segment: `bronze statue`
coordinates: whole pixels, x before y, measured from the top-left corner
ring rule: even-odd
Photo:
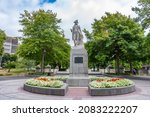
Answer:
[[[74,25],[72,29],[71,28],[72,36],[72,40],[74,41],[74,45],[77,46],[78,45],[82,45],[83,43],[83,37],[82,32],[79,25],[78,24],[78,20],[75,20],[74,23]]]

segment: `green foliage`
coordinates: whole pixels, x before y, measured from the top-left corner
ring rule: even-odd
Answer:
[[[16,67],[17,56],[15,54],[11,54],[5,53],[4,55],[3,53],[2,62],[2,67],[6,68],[6,70],[7,68],[9,73],[11,69]]]
[[[6,36],[5,32],[0,29],[0,57],[3,53],[3,45],[5,38],[6,40]]]
[[[150,58],[149,60],[150,56],[150,32],[145,38],[145,40],[143,44],[143,48],[144,46],[143,51],[143,60],[145,64],[150,64]]]
[[[132,8],[133,12],[134,10],[137,15],[138,13],[138,18],[137,16],[136,21],[138,21],[142,24],[143,28],[148,29],[150,28],[150,0],[138,0],[138,7],[136,7]],[[149,61],[150,55],[150,32],[147,33],[149,33],[145,38],[143,45],[142,43],[143,49],[142,48],[143,53],[142,58],[144,62],[144,64],[150,64],[150,59]]]
[[[50,10],[46,11],[42,10],[38,10],[31,13],[27,12],[29,11],[24,11],[24,14],[21,14],[20,21],[19,20],[20,23],[23,27],[22,31],[24,35],[24,38],[22,39],[22,43],[17,51],[18,55],[26,59],[31,60],[35,60],[37,64],[42,64],[42,58],[44,55],[45,60],[45,64],[58,65],[66,65],[66,67],[69,63],[69,55],[70,47],[67,43],[66,39],[64,38],[60,28],[58,25],[58,22],[59,24],[61,20],[56,17],[57,15],[51,11]]]
[[[104,64],[103,66],[105,66],[109,64],[112,60],[115,60],[116,66],[116,72],[119,73],[120,61],[121,60],[127,63],[133,64],[131,63],[134,61],[138,61],[140,57],[142,51],[141,47],[143,42],[144,32],[142,28],[139,24],[134,22],[134,20],[129,17],[128,17],[117,12],[117,13],[114,14],[108,13],[99,20],[95,19],[93,24],[92,25],[92,29],[93,29],[91,34],[92,38],[91,40],[87,42],[86,47],[88,51],[89,57],[89,58],[92,57],[92,60],[90,61],[101,63],[101,65]]]
[[[92,83],[91,81],[89,85],[94,88],[109,88],[120,87],[124,87],[129,86],[134,84],[134,82],[130,80],[126,79],[118,79],[116,80],[113,78],[106,79],[105,78],[98,80],[93,80]]]
[[[2,62],[2,67],[5,67],[5,63],[6,64],[10,62],[11,63],[12,62],[16,62],[17,58],[18,57],[14,54],[10,54],[6,53],[4,55],[3,53]]]
[[[140,7],[136,7],[132,8],[133,12],[134,10],[136,14],[137,12],[138,16],[136,19],[136,20],[141,22],[142,26],[145,28],[150,28],[150,0],[138,0],[138,6]]]
[[[16,63],[13,61],[8,61],[8,62],[4,64],[4,68],[8,69],[8,71],[9,73],[11,69],[16,67]]]
[[[33,60],[29,60],[22,58],[18,58],[17,62],[16,63],[16,68],[23,68],[29,71],[30,70],[33,68],[35,68],[35,61]]]

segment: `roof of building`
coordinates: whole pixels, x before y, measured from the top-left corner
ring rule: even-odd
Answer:
[[[5,43],[6,42],[11,43],[15,45],[18,45],[18,39],[15,37],[6,37]]]

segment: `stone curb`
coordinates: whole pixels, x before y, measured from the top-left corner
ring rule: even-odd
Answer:
[[[54,95],[63,96],[67,93],[68,89],[68,85],[64,83],[64,86],[60,88],[53,88],[41,87],[33,86],[25,84],[24,85],[23,89],[24,87],[24,90],[34,93],[42,94],[49,95]]]
[[[135,85],[130,85],[132,86],[124,87],[110,88],[94,88],[90,86],[88,86],[88,90],[90,95],[93,96],[107,96],[118,95],[127,94],[135,91],[136,89],[135,90]]]

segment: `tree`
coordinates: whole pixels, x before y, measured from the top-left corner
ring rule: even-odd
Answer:
[[[145,28],[150,28],[150,0],[138,0],[138,6],[140,7],[136,7],[132,8],[133,12],[134,10],[136,14],[137,12],[138,15],[139,16],[135,19],[140,22],[141,22],[142,26]]]
[[[28,11],[24,11],[24,14],[21,14],[20,21],[19,21],[23,27],[22,31],[24,35],[24,37],[22,40],[22,44],[19,48],[17,54],[25,59],[34,60],[41,65],[42,71],[43,73],[44,64],[50,64],[48,63],[55,64],[59,64],[62,62],[68,62],[70,47],[67,43],[66,39],[65,39],[59,26],[58,25],[61,21],[61,20],[57,18],[57,14],[56,14],[51,11],[50,10],[46,11],[40,9],[40,10],[29,13]]]
[[[5,32],[0,29],[0,57],[3,53],[3,45],[5,38],[6,40],[6,36]]]
[[[143,45],[143,55],[142,56],[144,65],[145,64],[150,64],[150,58],[149,60],[150,56],[150,32],[145,38]]]
[[[8,62],[4,64],[4,68],[7,68],[8,70],[9,73],[11,69],[16,67],[16,63],[13,61],[8,61]]]
[[[11,61],[16,62],[17,60],[17,56],[15,54],[11,54],[5,53],[3,55],[2,63],[2,67],[4,67],[6,63],[7,64],[9,62],[13,62]]]
[[[138,7],[135,7],[131,9],[134,11],[138,14],[138,17],[136,18],[135,19],[141,23],[144,29],[149,29],[150,27],[150,0],[138,0]],[[145,35],[145,39],[143,45],[143,52],[142,59],[144,64],[150,64],[150,59],[149,61],[150,55],[150,33],[149,31],[146,37]]]
[[[11,69],[16,67],[17,56],[15,54],[11,54],[5,53],[4,55],[3,53],[2,66],[2,67],[8,69],[8,71],[9,73]]]
[[[85,42],[85,47],[88,53],[88,59],[89,67],[92,68],[98,68],[100,67],[105,69],[108,65],[108,56],[105,54],[104,54],[103,50],[104,52],[103,44],[104,46],[104,42],[101,41],[101,42],[97,40],[88,40],[86,44]]]
[[[92,25],[92,29],[93,29],[91,34],[92,36],[92,44],[93,42],[96,43],[92,45],[94,49],[98,51],[94,53],[94,58],[97,58],[98,61],[105,62],[115,60],[116,72],[117,73],[121,72],[120,71],[119,67],[120,67],[120,60],[128,62],[130,65],[130,69],[132,69],[132,62],[138,59],[141,53],[140,48],[143,41],[144,32],[142,28],[139,24],[134,22],[130,17],[125,16],[118,12],[114,14],[108,13],[107,12],[105,17],[104,15],[100,20],[95,19],[93,24]]]
[[[33,68],[35,68],[35,61],[33,60],[29,60],[22,58],[18,58],[16,64],[16,68],[23,68],[28,71],[29,71]]]

